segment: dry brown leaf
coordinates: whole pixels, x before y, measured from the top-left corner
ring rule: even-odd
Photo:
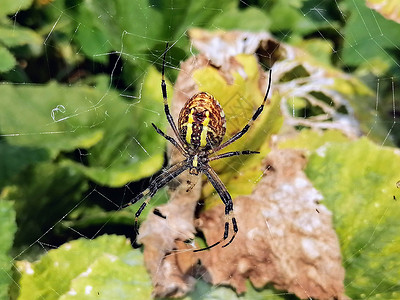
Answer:
[[[252,195],[239,197],[234,200],[236,217],[238,222],[239,231],[233,243],[225,248],[216,248],[200,256],[201,263],[208,272],[213,284],[228,284],[234,287],[238,293],[246,291],[245,281],[249,278],[255,287],[262,287],[271,282],[277,289],[289,291],[301,298],[332,299],[345,299],[343,282],[345,273],[341,263],[340,248],[336,234],[332,226],[331,213],[319,201],[323,198],[311,184],[302,170],[305,165],[305,158],[300,152],[292,150],[279,150],[269,153],[265,166],[271,166],[270,169],[258,184]],[[216,207],[203,213],[199,227],[211,243],[220,237],[224,219],[222,207]]]
[[[197,261],[192,251],[184,253],[183,249],[188,246],[180,242],[194,238],[194,213],[198,200],[200,196],[201,184],[197,184],[191,191],[186,192],[185,184],[181,184],[172,194],[169,202],[157,208],[164,218],[156,214],[150,214],[146,220],[140,227],[138,241],[144,245],[144,258],[145,264],[151,276],[154,289],[153,294],[157,296],[183,296],[193,288],[195,281],[191,273],[191,268]],[[178,178],[183,181],[186,176],[186,173]],[[173,254],[179,252],[179,256]]]

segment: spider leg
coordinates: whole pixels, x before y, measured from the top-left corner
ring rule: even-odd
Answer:
[[[187,164],[186,160],[178,163],[172,166],[154,179],[150,184],[148,188],[139,194],[127,203],[122,206],[122,208],[127,207],[136,203],[144,197],[148,197],[146,199],[135,213],[135,229],[137,233],[137,224],[138,218],[150,200],[156,193],[159,189],[163,187],[167,184],[173,179],[179,175],[184,171],[190,167]]]
[[[153,123],[152,124],[152,125],[158,134],[162,136],[172,144],[185,156],[186,152],[176,140],[172,137],[167,135]]]
[[[168,51],[168,43],[166,43],[166,48],[163,56],[162,73],[161,87],[162,91],[164,107],[164,109],[168,122],[173,130],[174,133],[178,140],[181,145],[185,145],[185,144],[180,136],[172,116],[169,109],[167,92],[165,80],[165,64],[166,54]]]
[[[238,151],[223,153],[213,157],[209,158],[208,161],[212,161],[233,156],[244,155],[257,154],[261,153],[257,151],[245,150],[243,151]]]
[[[255,112],[251,119],[247,123],[242,130],[237,133],[225,142],[218,146],[210,150],[210,154],[214,153],[226,147],[235,141],[243,136],[248,130],[261,113],[262,112],[268,97],[269,91],[270,91],[272,74],[272,69],[270,69],[269,72],[269,77],[267,90],[262,103]]]
[[[232,222],[233,229],[234,233],[230,240],[224,245],[222,247],[228,246],[234,239],[238,231],[237,222],[235,217],[233,213],[233,204],[232,199],[229,193],[221,180],[212,168],[207,164],[206,164],[202,170],[202,171],[207,177],[219,195],[221,199],[225,205],[225,213],[226,219],[224,229],[224,235],[220,240],[213,244],[207,247],[199,249],[193,250],[196,252],[207,250],[216,246],[226,240],[227,240],[229,233],[229,223]]]

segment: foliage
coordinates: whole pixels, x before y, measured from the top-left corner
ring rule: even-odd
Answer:
[[[11,272],[12,263],[10,255],[8,254],[12,246],[13,242],[14,234],[16,230],[15,217],[15,211],[13,208],[13,203],[8,201],[0,200],[0,228],[2,229],[0,233],[0,240],[2,241],[0,245],[0,299],[6,299],[8,292],[8,287],[11,282],[12,275]]]
[[[379,147],[364,138],[355,142],[343,143],[334,143],[323,146],[312,154],[306,171],[313,183],[323,194],[325,198],[324,203],[333,213],[335,226],[341,243],[344,265],[346,269],[346,293],[352,298],[356,298],[360,295],[368,295],[377,298],[393,299],[398,298],[400,294],[399,277],[400,263],[398,259],[399,248],[400,212],[398,205],[393,196],[396,192],[396,185],[400,163],[399,155],[391,148]],[[379,285],[376,284],[376,276],[379,276]]]
[[[399,155],[393,148],[377,146],[365,138],[352,142],[348,141],[338,132],[327,132],[323,134],[317,134],[311,131],[303,131],[297,138],[280,144],[283,148],[309,149],[310,153],[306,173],[317,189],[321,191],[324,197],[323,203],[333,212],[334,223],[341,245],[344,265],[346,269],[346,294],[352,298],[356,298],[363,294],[373,298],[398,299],[400,288],[398,282],[400,266],[396,257],[399,250],[398,236],[397,232],[400,228],[398,204],[394,196],[397,192],[396,183],[399,179],[397,170],[400,166],[400,160]],[[376,275],[380,276],[379,285],[376,285]],[[309,140],[315,141],[309,145]]]
[[[139,299],[149,299],[151,292],[151,284],[145,269],[141,263],[142,259],[140,252],[132,250],[129,242],[123,237],[105,235],[93,240],[81,239],[65,244],[58,249],[49,251],[47,255],[35,263],[31,263],[27,261],[19,261],[17,267],[21,275],[20,283],[21,287],[19,299],[128,299],[134,295]]]
[[[363,65],[368,64],[368,60],[375,58],[379,58],[382,62],[392,66],[396,64],[391,53],[400,42],[400,38],[398,34],[399,25],[392,21],[386,19],[378,13],[368,8],[363,1],[346,1],[347,8],[351,14],[348,22],[345,28],[345,33],[346,37],[343,52],[343,58],[345,63],[352,66]],[[361,23],[374,25],[373,26],[363,25],[368,26],[367,30],[361,30]]]
[[[150,124],[155,122],[162,130],[166,128],[160,86],[161,57],[167,40],[174,43],[167,57],[167,77],[174,79],[179,61],[193,56],[191,45],[186,36],[188,29],[195,27],[232,30],[271,31],[275,36],[313,54],[318,64],[355,71],[372,90],[376,90],[376,76],[383,78],[399,78],[399,37],[400,25],[385,18],[399,7],[387,0],[383,15],[368,8],[363,1],[329,1],[299,0],[251,1],[252,6],[243,1],[172,0],[168,1],[89,0],[21,1],[2,0],[0,14],[0,188],[1,260],[0,299],[7,297],[12,262],[17,265],[20,277],[12,289],[12,297],[22,299],[43,298],[48,299],[77,297],[90,290],[92,298],[109,299],[109,295],[128,298],[134,293],[142,293],[144,299],[150,297],[151,284],[141,264],[142,258],[139,250],[133,250],[125,238],[108,235],[90,239],[104,233],[122,233],[132,236],[133,213],[129,210],[119,211],[120,206],[138,192],[164,166],[165,140],[157,135]],[[308,176],[324,195],[326,204],[332,212],[343,251],[348,295],[355,298],[366,296],[398,297],[399,285],[398,246],[399,215],[393,198],[399,159],[392,149],[377,146],[366,139],[351,142],[335,131],[328,130],[323,136],[308,131],[280,146],[306,149],[310,159],[307,169]],[[378,96],[353,98],[352,104],[365,134],[369,128],[385,143],[388,131],[396,144],[400,141],[399,127],[395,125],[391,80],[381,84]],[[231,168],[216,165],[234,196],[251,190],[253,185],[239,182],[236,173],[241,171],[247,182],[255,182],[253,170],[260,162],[256,160]],[[212,287],[199,280],[194,292],[187,297],[192,299],[221,298],[269,297],[269,290],[250,289],[247,295],[238,296],[226,287]],[[247,97],[259,97],[254,81],[242,82],[236,77],[235,85],[218,90],[204,73],[199,72],[196,77],[197,82],[220,94],[241,92]],[[275,98],[274,106],[261,126],[272,126],[268,136],[279,131],[282,120],[278,115],[279,103]],[[154,205],[167,200],[165,193],[160,193],[150,204]],[[306,108],[300,98],[293,100],[296,112]],[[250,73],[257,68],[252,61],[242,58]],[[356,92],[340,90],[340,81],[335,88],[351,98]],[[253,135],[252,143],[259,147],[263,139],[257,140]],[[67,242],[78,237],[77,232],[89,238]],[[47,252],[43,250],[49,245],[61,247]],[[258,127],[252,134],[259,135],[263,129]],[[172,97],[172,88],[168,81],[168,94]],[[265,146],[261,151],[266,154],[269,148]],[[209,185],[204,193],[211,194]],[[377,97],[381,106],[376,108]]]

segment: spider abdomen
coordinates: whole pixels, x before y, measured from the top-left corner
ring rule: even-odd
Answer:
[[[183,141],[191,148],[195,150],[208,150],[221,144],[226,131],[226,122],[224,113],[219,103],[212,95],[205,92],[201,92],[196,94],[186,102],[180,113],[178,121],[178,127],[179,133]]]

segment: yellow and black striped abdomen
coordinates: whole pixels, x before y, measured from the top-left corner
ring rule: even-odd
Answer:
[[[196,94],[186,102],[180,113],[178,121],[178,129],[181,137],[191,149],[207,150],[219,145],[222,141],[226,131],[226,122],[224,113],[218,101],[211,95],[205,92]]]

